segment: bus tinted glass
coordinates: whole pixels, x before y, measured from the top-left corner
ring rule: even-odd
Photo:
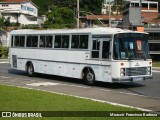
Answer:
[[[133,33],[119,33],[121,34],[117,34],[114,36],[113,51],[113,58],[116,59],[120,60],[123,59],[129,59],[127,60],[134,59],[148,59],[149,57],[148,40],[148,36],[147,34]]]

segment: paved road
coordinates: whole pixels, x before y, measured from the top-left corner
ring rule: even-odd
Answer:
[[[23,87],[27,87],[37,89],[66,94],[83,97],[91,98],[99,100],[112,102],[130,106],[157,111],[160,111],[160,93],[159,95],[160,87],[160,71],[154,71],[153,75],[154,79],[148,81],[142,82],[133,83],[117,84],[102,83],[100,82],[95,86],[88,86],[84,85],[82,81],[80,80],[54,76],[38,74],[36,77],[32,78],[26,76],[25,73],[26,72],[14,70],[9,68],[9,64],[0,64],[0,84],[14,85]]]

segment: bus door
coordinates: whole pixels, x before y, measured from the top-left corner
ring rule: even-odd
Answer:
[[[102,47],[101,54],[102,59],[109,59],[110,57],[110,40],[108,39],[109,40],[104,39],[106,40],[102,40],[102,45],[101,49]]]
[[[110,48],[111,44],[111,39],[109,38],[105,38],[101,40],[101,48],[100,52],[102,61],[101,68],[102,77],[102,81],[109,82],[111,81],[111,49],[110,51],[111,47]]]
[[[111,79],[111,68],[110,53],[111,39],[107,38],[96,38],[98,39],[93,39],[92,42],[92,52],[91,56],[93,59],[97,59],[99,62],[99,66],[95,67],[97,68],[97,74],[98,72],[97,76],[99,79],[99,81],[110,81]]]
[[[110,41],[112,40],[108,39],[104,38],[105,39],[102,38],[100,39],[94,39],[92,42],[92,58],[99,59],[100,60],[105,59],[109,59],[110,57]]]

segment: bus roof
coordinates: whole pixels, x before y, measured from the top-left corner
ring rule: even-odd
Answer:
[[[131,30],[116,28],[103,27],[99,27],[97,28],[90,28],[74,29],[53,29],[43,30],[39,30],[27,29],[15,30],[11,31],[11,34],[63,34],[61,33],[65,34],[76,33],[74,34],[78,33],[83,34],[87,33],[94,34],[109,34],[113,35],[111,34],[122,33],[144,33],[146,32],[131,31]]]

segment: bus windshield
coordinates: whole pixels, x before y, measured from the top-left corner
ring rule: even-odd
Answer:
[[[147,34],[137,33],[119,33],[121,34],[117,34],[114,36],[113,47],[113,59],[118,60],[132,60],[145,59],[143,60],[149,59],[149,55],[148,42],[148,36]]]

